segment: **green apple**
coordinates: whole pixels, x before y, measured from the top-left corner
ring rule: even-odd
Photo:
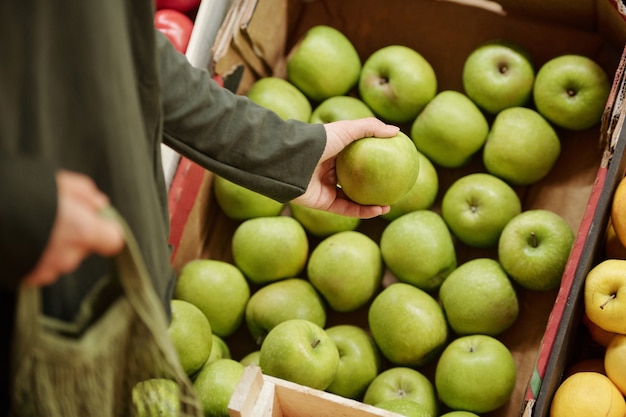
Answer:
[[[569,130],[582,130],[592,127],[600,121],[611,89],[611,81],[602,67],[592,59],[583,55],[567,54],[553,58],[542,65],[537,73],[533,90],[533,95],[536,108],[545,118],[556,125]]]
[[[171,320],[168,326],[167,333],[173,344],[182,367],[185,372],[188,376],[194,375],[204,364],[208,358],[212,347],[212,332],[210,324],[203,312],[196,306],[186,301],[174,299],[170,301],[171,309]]]
[[[284,120],[292,119],[304,122],[308,122],[312,112],[312,107],[307,97],[298,88],[288,81],[284,79],[276,77],[265,77],[257,80],[248,90],[247,97],[254,102],[277,113]]]
[[[387,400],[377,404],[375,404],[375,407],[394,412],[395,413],[407,417],[436,417],[435,415],[428,412],[423,406],[419,404],[414,401],[406,399],[393,399],[391,400]]]
[[[372,299],[381,286],[384,269],[380,249],[377,243],[364,233],[356,231],[344,231],[329,236],[319,243],[310,254],[307,266],[307,275],[310,282],[324,298],[332,310],[339,312],[351,312],[363,306]]]
[[[457,335],[482,334],[496,336],[513,325],[519,315],[519,303],[515,289],[505,271],[497,260],[486,258],[475,258],[459,266],[448,276],[439,289],[439,298],[450,326]]]
[[[421,405],[428,412],[433,416],[437,416],[439,409],[439,402],[435,388],[430,379],[423,373],[415,369],[407,367],[391,367],[379,373],[373,381],[369,385],[363,398],[363,403],[374,405],[382,403],[380,402],[398,399],[405,399],[413,401]]]
[[[252,294],[245,311],[245,321],[249,331],[254,340],[260,345],[269,331],[278,324],[289,319],[306,319],[322,327],[326,325],[326,311],[323,299],[310,282],[304,279],[296,278],[290,278],[271,283],[259,289]]]
[[[226,216],[234,220],[245,220],[258,217],[275,216],[279,215],[283,209],[284,204],[270,198],[266,196],[239,185],[219,176],[214,176],[213,183],[213,189],[216,200],[218,204]]]
[[[390,211],[380,217],[390,221],[394,220],[404,214],[417,210],[428,209],[433,206],[438,194],[439,188],[439,177],[436,168],[428,158],[418,151],[419,163],[419,169],[418,176],[412,188],[401,198],[390,206]]]
[[[456,168],[466,165],[471,159],[483,146],[489,133],[489,124],[481,110],[465,94],[451,90],[444,90],[437,94],[425,107],[413,122],[411,129],[411,137],[417,149],[437,165],[448,168]]]
[[[251,366],[249,365],[259,366],[259,364],[260,350],[255,350],[245,355],[240,361],[244,366]]]
[[[457,266],[457,258],[453,238],[441,215],[432,210],[425,209],[411,212],[398,217],[385,226],[380,237],[380,248],[384,263],[389,270],[398,280],[415,286],[428,291],[437,289],[443,281]]]
[[[399,366],[417,367],[431,362],[446,344],[448,336],[448,327],[443,310],[437,300],[428,293],[412,285],[400,282],[396,282],[388,286],[375,297],[368,310],[368,322],[371,333],[382,354],[392,363]]]
[[[140,417],[160,416],[165,417],[178,417],[180,414],[180,389],[178,385],[175,381],[163,378],[152,378],[140,382],[135,385],[132,390],[132,401],[135,408],[135,416]]]
[[[229,417],[228,404],[240,381],[245,367],[236,360],[223,358],[206,364],[198,373],[193,382],[193,388],[203,407],[205,417]]]
[[[324,390],[329,386],[334,378],[340,362],[339,352],[335,344],[322,327],[310,321],[301,319],[292,319],[283,322],[274,327],[267,335],[260,349],[259,363],[263,373],[315,389]]]
[[[440,417],[480,417],[480,416],[474,413],[467,411],[451,411],[441,415]]]
[[[435,373],[435,386],[441,400],[444,404],[453,410],[461,410],[481,414],[490,412],[504,405],[511,397],[515,386],[517,373],[515,361],[507,346],[494,337],[486,335],[468,335],[456,339],[449,343],[442,353],[437,363]]]
[[[349,144],[338,154],[336,162],[336,172],[338,182],[345,194],[354,201],[364,205],[389,205],[395,203],[407,193],[414,185],[419,172],[419,158],[417,149],[411,139],[400,131],[396,136],[389,138],[363,138]]]
[[[290,201],[289,206],[291,211],[291,215],[300,222],[307,232],[316,237],[326,237],[338,232],[355,230],[361,224],[361,219],[357,217],[351,217],[322,210],[299,205]]]
[[[335,376],[325,391],[347,398],[358,400],[362,398],[369,385],[379,373],[382,365],[380,353],[369,333],[361,327],[349,324],[339,324],[326,329],[327,334],[335,344],[338,350],[340,358],[338,367]]]
[[[248,282],[242,272],[234,265],[228,262],[212,259],[195,259],[186,263],[181,269],[174,290],[174,298],[192,303],[202,311],[209,321],[212,331],[215,335],[223,337],[229,336],[239,327],[243,320],[246,305],[250,297],[250,290]]]
[[[433,67],[422,55],[412,48],[402,45],[389,45],[374,51],[364,62],[359,79],[358,88],[361,99],[371,108],[376,115],[385,120],[396,123],[411,122],[437,93],[437,78]]]
[[[491,114],[496,114],[505,108],[523,106],[529,102],[532,95],[535,76],[534,64],[530,55],[523,47],[510,41],[498,39],[486,42],[480,45],[469,54],[464,63],[462,71],[462,82],[465,93],[482,109]]]
[[[212,347],[208,358],[206,363],[214,361],[218,359],[231,359],[231,355],[230,348],[225,340],[213,333]]]
[[[515,190],[503,180],[493,175],[480,172],[465,175],[453,182],[446,191],[442,199],[441,212],[444,220],[454,235],[462,242],[470,247],[487,248],[496,247],[502,230],[508,222],[522,211],[521,201]]]
[[[504,180],[513,185],[527,185],[537,182],[548,174],[558,159],[561,151],[561,145],[559,137],[548,121],[533,109],[521,107],[510,107],[498,113],[493,122],[483,149],[483,160],[486,171]]]
[[[262,285],[282,279],[297,276],[304,270],[308,256],[309,247],[307,234],[302,225],[291,216],[276,216],[272,217],[262,217],[246,220],[237,226],[233,234],[231,245],[232,254],[235,265],[241,270],[249,281],[255,284]]]
[[[355,97],[349,96],[334,96],[328,98],[315,107],[308,122],[313,123],[319,123],[323,124],[343,120],[351,120],[370,117],[376,117],[371,110],[363,101]]]
[[[348,37],[335,28],[325,25],[316,25],[309,29],[296,44],[288,54],[286,68],[288,80],[297,87],[310,99],[316,102],[321,102],[329,97],[345,95],[357,84],[361,68],[361,61],[356,49]]]
[[[563,217],[553,211],[541,209],[534,209],[525,211],[512,219],[505,227],[500,237],[498,248],[498,254],[499,260],[507,274],[516,282],[523,287],[531,290],[542,291],[558,288],[575,239],[575,234],[572,228]]]

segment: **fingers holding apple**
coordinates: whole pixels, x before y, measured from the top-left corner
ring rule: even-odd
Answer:
[[[401,131],[396,136],[389,138],[363,138],[349,144],[337,155],[336,168],[337,180],[344,193],[352,200],[360,204],[386,206],[396,202],[406,194],[414,185],[419,172],[419,158],[417,149],[411,139]]]

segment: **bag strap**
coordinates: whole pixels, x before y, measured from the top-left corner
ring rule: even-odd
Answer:
[[[102,210],[101,214],[106,218],[116,220],[122,227],[126,242],[125,246],[119,254],[115,256],[115,264],[118,270],[118,275],[126,296],[130,303],[152,334],[158,346],[173,369],[180,369],[177,353],[167,333],[168,321],[163,305],[156,292],[151,281],[137,242],[130,228],[124,219],[113,207],[109,206]]]

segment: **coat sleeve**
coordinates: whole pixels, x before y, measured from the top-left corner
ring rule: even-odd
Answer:
[[[0,264],[2,268],[0,275],[0,286],[16,289],[22,279],[33,267],[40,257],[48,241],[56,215],[57,203],[57,192],[54,169],[41,160],[23,157],[0,157],[0,225]]]
[[[319,124],[309,124],[293,120],[285,121],[273,112],[257,105],[245,97],[234,94],[218,85],[207,71],[191,66],[185,57],[174,49],[165,37],[158,33],[157,41],[159,45],[164,119],[163,141],[168,146],[207,169],[232,181],[282,202],[288,201],[300,195],[306,190],[312,174],[326,145],[325,127]]]

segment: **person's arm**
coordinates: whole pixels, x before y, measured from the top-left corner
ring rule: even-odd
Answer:
[[[161,73],[163,93],[164,125],[164,143],[215,173],[241,185],[283,202],[298,198],[302,204],[347,215],[362,217],[373,217],[388,211],[387,207],[364,207],[348,200],[333,184],[335,155],[352,140],[368,136],[389,137],[395,135],[399,129],[372,118],[323,125],[283,120],[273,112],[257,105],[245,97],[238,96],[218,86],[205,71],[193,68],[182,54],[176,52],[163,35],[157,37],[161,58]]]
[[[164,121],[164,143],[188,158],[217,174],[283,202],[300,195],[306,188],[311,174],[325,147],[325,131],[322,125],[310,125],[296,121],[284,122],[279,116],[253,103],[245,97],[233,94],[213,81],[208,72],[192,67],[184,56],[176,51],[162,34],[158,33],[157,39],[161,60],[161,72]]]

